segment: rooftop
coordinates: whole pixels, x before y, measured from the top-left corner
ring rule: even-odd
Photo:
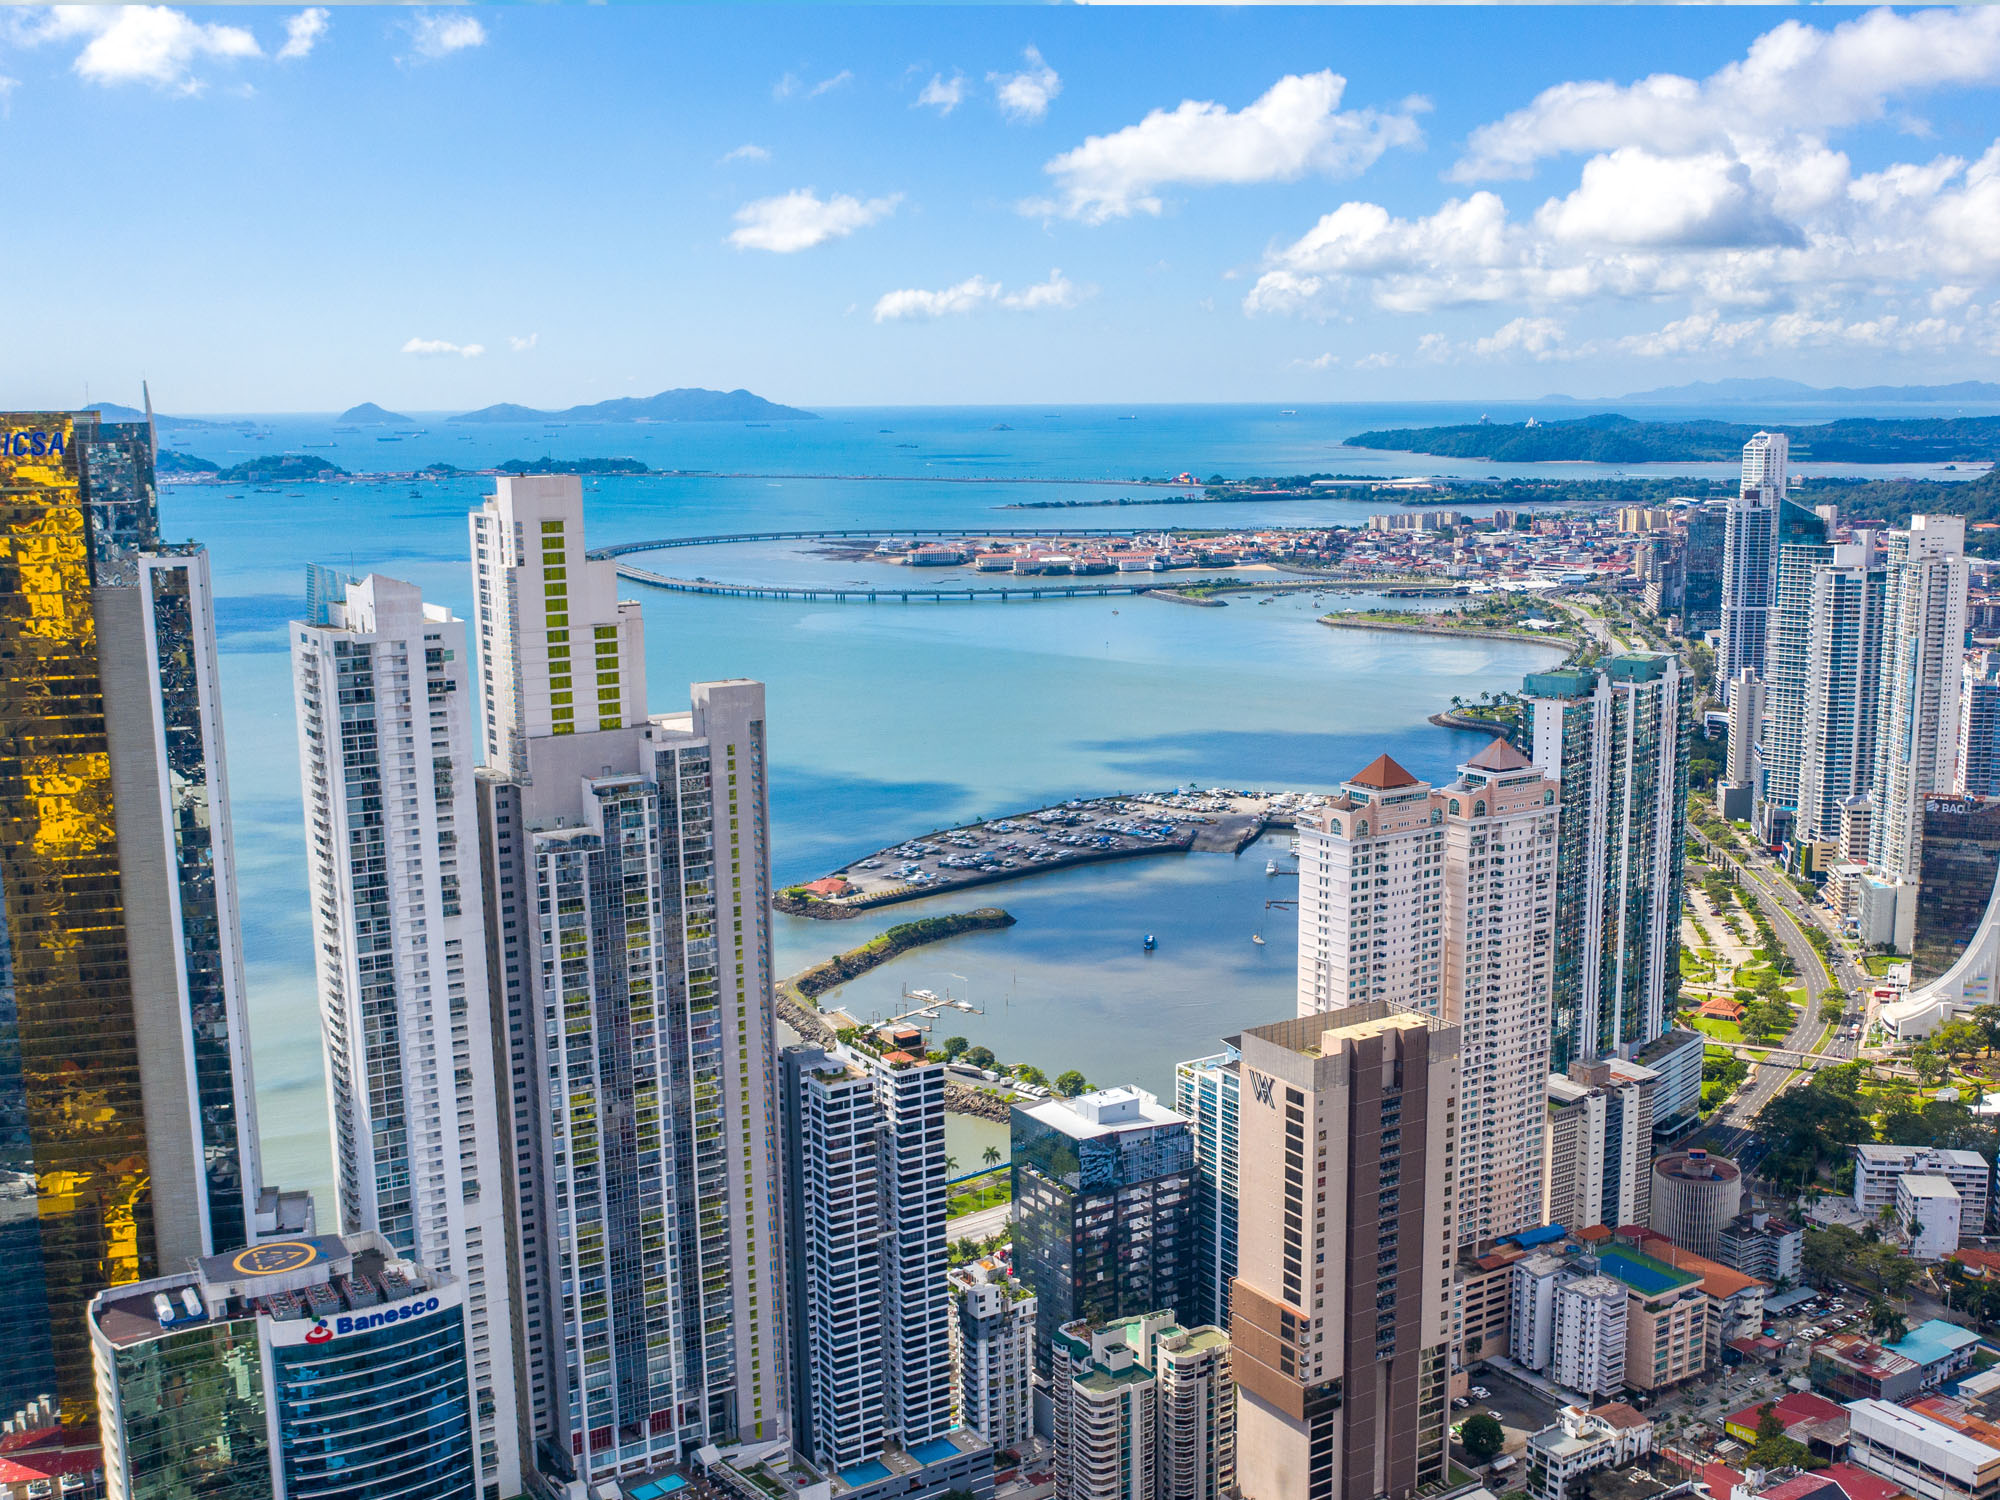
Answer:
[[[1530,768],[1533,763],[1506,738],[1494,738],[1488,746],[1466,763],[1468,767],[1492,771],[1507,771]]]
[[[1908,1332],[1905,1337],[1888,1346],[1892,1351],[1925,1365],[1945,1359],[1978,1343],[1978,1336],[1966,1329],[1939,1319],[1930,1319]]]
[[[1348,780],[1350,784],[1376,790],[1383,790],[1420,784],[1420,779],[1384,753],[1362,771]]]
[[[1702,1278],[1696,1273],[1677,1269],[1651,1256],[1626,1246],[1613,1244],[1604,1247],[1597,1252],[1600,1269],[1645,1296],[1650,1297],[1694,1285]]]

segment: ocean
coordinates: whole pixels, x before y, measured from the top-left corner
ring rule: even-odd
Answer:
[[[1134,597],[1000,604],[832,604],[682,595],[629,586],[645,605],[650,707],[682,707],[688,681],[746,675],[768,683],[775,874],[780,884],[810,877],[906,835],[1073,796],[1174,785],[1329,788],[1385,750],[1423,776],[1442,778],[1485,740],[1425,722],[1454,696],[1511,686],[1558,653],[1536,645],[1328,629],[1315,617],[1345,600],[1297,596],[1207,610]],[[1081,481],[1179,474],[1550,472],[1341,449],[1339,438],[1372,427],[1562,414],[1529,406],[1275,407],[836,409],[816,423],[469,427],[422,415],[405,428],[340,432],[328,417],[259,416],[163,430],[161,445],[230,465],[258,452],[314,452],[356,472],[410,471],[438,461],[469,469],[515,459],[632,456],[655,468],[716,472],[585,480],[587,529],[594,545],[670,536],[837,527],[1229,526],[1357,521],[1368,507],[1337,499],[1021,512],[1003,506],[1157,493]],[[790,972],[909,916],[975,904],[1004,904],[1019,924],[908,954],[833,998],[887,1015],[905,987],[947,988],[981,1009],[948,1027],[1012,1059],[1169,1093],[1174,1062],[1215,1051],[1223,1034],[1292,1012],[1294,945],[1286,879],[1263,874],[1282,843],[1237,855],[1169,855],[1031,878],[841,923],[777,920],[778,972]],[[167,537],[206,542],[215,568],[225,725],[266,1179],[313,1189],[332,1215],[328,1122],[313,975],[286,622],[301,613],[305,562],[402,577],[462,615],[471,609],[466,518],[491,481],[469,476],[256,487],[172,483],[160,501]],[[900,581],[912,575],[793,542],[681,550],[639,560],[673,573],[752,582]],[[1564,477],[1614,471],[1562,464]]]

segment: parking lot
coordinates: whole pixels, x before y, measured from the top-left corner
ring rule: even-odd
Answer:
[[[1468,1395],[1469,1407],[1452,1407],[1450,1424],[1454,1426],[1476,1413],[1495,1412],[1506,1434],[1503,1452],[1517,1455],[1523,1451],[1530,1435],[1554,1423],[1559,1404],[1491,1366],[1474,1370],[1471,1385],[1488,1391],[1486,1398]],[[1470,1469],[1473,1465],[1460,1446],[1453,1444],[1453,1458]]]

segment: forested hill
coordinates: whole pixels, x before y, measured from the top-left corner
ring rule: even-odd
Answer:
[[[1855,418],[1814,425],[1764,427],[1709,420],[1674,422],[1645,421],[1616,414],[1600,414],[1573,420],[1541,422],[1534,425],[1486,423],[1364,432],[1346,440],[1346,446],[1505,462],[1583,461],[1618,464],[1675,461],[1732,461],[1757,430],[1786,433],[1793,462],[1889,463],[2000,460],[2000,417],[1879,419]]]

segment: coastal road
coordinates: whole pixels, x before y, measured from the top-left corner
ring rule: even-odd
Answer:
[[[1002,1204],[947,1220],[946,1237],[949,1242],[967,1238],[981,1243],[1003,1232],[1011,1221],[1011,1202]]]

